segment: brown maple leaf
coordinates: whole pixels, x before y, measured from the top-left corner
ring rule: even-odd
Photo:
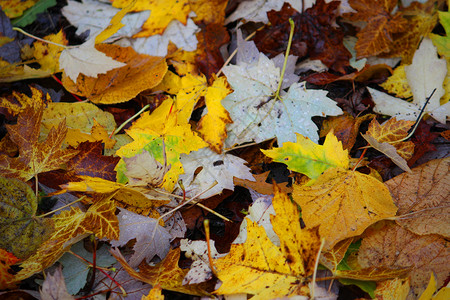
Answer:
[[[281,11],[271,11],[267,13],[271,26],[264,30],[258,31],[254,40],[259,50],[272,57],[285,51],[288,41],[290,29],[289,18],[292,18],[295,24],[294,34],[292,44],[291,53],[297,56],[302,57],[308,54],[311,59],[319,59],[327,66],[333,70],[343,73],[345,73],[344,67],[348,66],[351,55],[349,51],[344,47],[343,42],[344,32],[339,28],[332,27],[332,24],[336,17],[336,11],[339,5],[339,1],[334,1],[327,3],[323,0],[318,0],[314,6],[308,9],[303,13],[299,13],[288,4],[286,2]]]
[[[28,105],[19,115],[16,125],[7,125],[7,129],[10,135],[10,139],[19,147],[19,157],[11,157],[4,155],[0,155],[0,168],[5,176],[18,178],[26,181],[40,173],[53,170],[58,168],[79,152],[75,150],[62,150],[61,146],[65,138],[67,131],[65,121],[61,122],[57,128],[52,128],[49,133],[46,140],[40,144],[38,141],[40,128],[44,107],[44,96],[42,92],[31,87],[32,93],[33,105]]]
[[[403,17],[402,12],[397,12],[393,13],[394,8],[397,6],[398,0],[349,0],[349,3],[353,9],[357,11],[356,13],[350,13],[345,15],[345,17],[352,21],[363,21],[368,23],[357,35],[358,40],[355,47],[358,59],[364,57],[373,56],[391,51],[394,43],[393,34],[403,32],[407,30],[407,21]]]

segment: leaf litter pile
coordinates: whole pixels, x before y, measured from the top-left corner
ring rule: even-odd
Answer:
[[[259,0],[100,1],[0,0],[0,28],[0,229],[0,296],[33,299],[146,299],[210,298],[269,299],[291,297],[298,299],[450,299],[450,260],[449,245],[450,229],[449,160],[450,113],[450,3],[435,1],[307,0],[303,1]]]

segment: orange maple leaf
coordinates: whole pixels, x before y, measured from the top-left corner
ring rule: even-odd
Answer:
[[[13,280],[14,275],[8,272],[10,266],[18,262],[20,260],[17,258],[11,253],[5,250],[0,248],[0,290],[11,288],[15,288],[16,286],[15,284],[11,283],[12,278]]]
[[[19,148],[19,157],[10,157],[6,155],[0,156],[0,169],[5,177],[14,177],[22,179],[26,181],[40,173],[57,169],[62,164],[66,162],[79,152],[75,150],[64,150],[60,149],[67,132],[65,121],[61,122],[57,128],[52,128],[49,133],[46,140],[40,144],[38,141],[41,122],[45,105],[43,93],[37,89],[31,88],[32,92],[32,96],[27,103],[33,103],[33,105],[28,105],[19,115],[18,120],[16,125],[6,125],[11,139]],[[29,98],[26,95],[22,98]]]
[[[357,34],[358,40],[355,47],[357,53],[357,58],[372,56],[390,51],[393,45],[393,34],[405,31],[407,23],[400,12],[392,13],[397,4],[398,1],[394,0],[349,0],[349,3],[352,8],[358,12],[354,13],[349,13],[344,16],[353,21],[364,21],[368,24]]]

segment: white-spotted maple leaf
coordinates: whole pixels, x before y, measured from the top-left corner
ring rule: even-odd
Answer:
[[[237,64],[224,67],[223,71],[234,92],[226,97],[222,102],[223,106],[227,109],[234,123],[228,125],[229,134],[226,142],[228,146],[254,141],[258,143],[276,137],[279,145],[289,141],[296,142],[296,132],[310,138],[314,143],[318,141],[317,125],[310,119],[314,116],[339,115],[342,111],[335,102],[326,96],[327,91],[306,89],[304,82],[296,83],[298,77],[293,73],[296,59],[292,56],[288,61],[278,100],[275,96],[281,77],[281,70],[284,59],[282,55],[271,59],[259,52],[253,42],[245,42],[238,37],[238,51]],[[287,92],[282,89],[289,88]]]

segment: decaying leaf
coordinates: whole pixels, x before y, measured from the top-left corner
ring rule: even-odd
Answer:
[[[15,264],[20,260],[17,258],[11,253],[5,250],[0,248],[0,288],[1,290],[8,289],[12,289],[16,287],[16,286],[13,281],[14,281],[14,275],[8,271],[10,271],[10,266],[14,265]]]
[[[247,238],[245,244],[232,244],[230,252],[227,256],[217,259],[214,264],[217,269],[218,276],[222,283],[219,289],[213,293],[218,294],[228,294],[245,293],[255,295],[254,299],[263,299],[308,294],[307,279],[314,271],[314,265],[320,245],[319,237],[316,230],[300,229],[299,214],[297,207],[292,202],[287,195],[282,193],[275,186],[275,195],[273,201],[276,215],[271,217],[273,227],[280,239],[281,246],[277,247],[270,241],[262,227],[247,219]]]
[[[294,185],[293,198],[302,208],[302,217],[304,220],[307,228],[313,228],[319,225],[319,234],[326,239],[324,250],[329,250],[338,242],[346,238],[360,235],[367,227],[376,222],[385,218],[394,216],[397,209],[393,202],[388,189],[385,185],[373,177],[358,172],[346,170],[341,168],[330,168],[323,173],[311,186],[304,186]]]
[[[31,255],[49,236],[53,228],[51,220],[43,218],[36,217],[38,201],[30,187],[25,183],[16,179],[0,177],[0,225],[2,229],[0,241],[0,247],[13,254],[20,259],[24,259]]]
[[[56,268],[53,274],[47,273],[46,279],[43,281],[42,288],[40,292],[40,296],[44,299],[49,299],[72,300],[76,299],[68,293],[62,272],[60,267]]]
[[[119,235],[119,228],[117,218],[115,214],[116,207],[109,197],[99,198],[85,213],[78,208],[71,207],[71,209],[63,211],[59,214],[51,218],[54,224],[54,229],[48,239],[43,243],[40,246],[34,254],[22,261],[20,265],[23,268],[15,275],[15,280],[19,281],[27,278],[34,274],[43,270],[50,266],[62,256],[65,251],[69,250],[71,245],[94,232],[98,238],[118,239]]]
[[[428,234],[438,234],[448,238],[450,235],[450,226],[448,217],[450,213],[450,189],[448,184],[450,177],[450,158],[434,160],[414,168],[410,174],[404,173],[386,182],[386,184],[389,189],[398,208],[398,212],[399,218],[396,219],[397,224],[419,235]]]
[[[429,280],[430,272],[434,272],[437,277],[437,282],[440,287],[448,275],[447,261],[448,261],[450,254],[448,243],[445,239],[437,235],[433,234],[419,236],[392,222],[384,222],[369,229],[363,234],[361,246],[358,255],[358,262],[363,268],[372,266],[379,267],[398,268],[409,267],[413,268],[410,273],[411,283],[410,295],[415,298],[422,293],[425,289]]]
[[[154,286],[158,284],[164,289],[183,293],[191,295],[203,296],[207,296],[210,294],[202,289],[201,285],[196,284],[192,285],[182,285],[183,278],[184,278],[188,270],[184,270],[178,267],[178,261],[180,257],[180,250],[179,248],[171,250],[164,259],[158,264],[154,266],[150,266],[146,262],[142,262],[139,267],[139,272],[135,271],[127,262],[118,249],[111,250],[111,252],[114,256],[131,276],[137,279],[150,284]]]

